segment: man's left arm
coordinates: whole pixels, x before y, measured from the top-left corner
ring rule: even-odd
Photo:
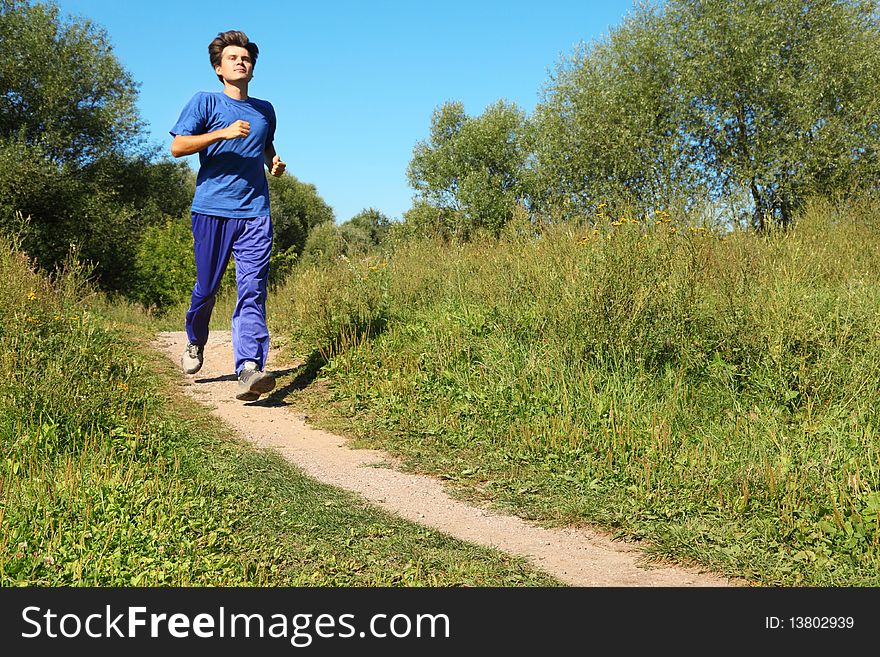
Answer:
[[[277,154],[273,144],[269,144],[264,151],[264,162],[271,175],[277,177],[282,175],[286,169],[286,165]]]

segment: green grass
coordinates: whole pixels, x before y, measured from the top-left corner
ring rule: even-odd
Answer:
[[[356,497],[308,479],[276,454],[256,450],[237,440],[201,406],[173,394],[173,366],[143,344],[155,327],[135,306],[107,300],[91,292],[75,262],[67,273],[50,279],[34,272],[27,260],[10,243],[0,242],[0,437],[0,586],[551,586],[559,583],[504,554],[464,543],[386,514]]]
[[[295,391],[291,398],[325,426],[355,437],[358,445],[383,448],[403,457],[408,468],[442,477],[453,492],[549,525],[591,523],[626,538],[643,539],[657,561],[701,565],[766,586],[880,586],[880,403],[880,209],[867,202],[844,207],[820,203],[808,209],[795,230],[763,236],[688,228],[684,217],[598,218],[581,226],[551,227],[535,239],[512,231],[502,239],[453,244],[427,240],[400,243],[387,252],[321,266],[300,265],[286,284],[273,290],[268,303],[273,344],[286,344],[308,362],[305,373],[330,383]],[[3,585],[281,585],[524,586],[557,584],[518,561],[394,518],[353,497],[305,478],[281,458],[239,442],[201,406],[174,394],[174,366],[144,345],[156,330],[181,330],[185,301],[161,317],[148,317],[136,306],[94,294],[77,268],[51,279],[36,273],[14,246],[0,244],[0,580]],[[212,325],[225,329],[234,303],[234,291],[220,299]]]
[[[302,267],[270,299],[272,326],[298,353],[326,363],[318,375],[329,379],[330,393],[317,388],[295,393],[294,403],[309,404],[324,426],[355,436],[361,445],[386,449],[404,457],[410,468],[444,477],[457,495],[486,502],[549,525],[593,523],[625,537],[646,539],[654,558],[704,566],[765,585],[870,586],[880,585],[880,417],[880,208],[868,201],[843,208],[820,202],[806,210],[795,230],[760,235],[738,232],[723,234],[690,225],[685,217],[598,217],[580,227],[551,227],[538,238],[516,236],[458,244],[428,241],[402,243],[387,253],[319,268]]]

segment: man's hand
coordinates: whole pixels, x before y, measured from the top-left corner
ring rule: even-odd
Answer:
[[[282,175],[286,169],[286,165],[276,153],[272,160],[272,165],[270,169],[270,174],[277,177]]]
[[[250,130],[250,123],[243,120],[238,120],[225,128],[221,131],[225,140],[231,140],[231,139],[247,137]]]
[[[195,135],[175,135],[171,145],[171,154],[175,157],[179,157],[191,155],[201,151],[211,145],[221,141],[247,137],[251,128],[248,121],[238,120],[228,126],[212,132]]]

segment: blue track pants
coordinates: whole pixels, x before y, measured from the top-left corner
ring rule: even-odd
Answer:
[[[266,320],[266,307],[269,261],[272,245],[272,225],[270,215],[248,219],[234,219],[210,216],[192,212],[192,227],[197,278],[192,294],[190,308],[186,315],[186,332],[190,342],[197,345],[205,345],[208,338],[210,318],[214,307],[217,292],[231,255],[235,258],[237,290],[238,296],[231,324],[235,372],[239,373],[246,360],[256,361],[260,369],[264,369],[269,347],[269,335]]]

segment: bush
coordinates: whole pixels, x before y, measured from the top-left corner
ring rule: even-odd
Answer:
[[[134,296],[146,306],[162,309],[187,297],[191,293],[196,277],[196,271],[193,253],[193,240],[190,222],[183,219],[169,219],[163,224],[148,228],[139,242],[135,262],[136,278],[137,282]]]
[[[332,220],[321,224],[312,229],[307,238],[303,252],[303,259],[308,262],[317,263],[330,263],[345,252],[345,244],[338,228]]]

